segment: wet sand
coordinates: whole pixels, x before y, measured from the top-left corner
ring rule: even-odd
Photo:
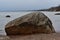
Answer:
[[[50,34],[38,34],[26,35],[18,35],[12,36],[14,35],[7,37],[9,36],[0,36],[0,40],[60,40],[60,33],[54,33]]]

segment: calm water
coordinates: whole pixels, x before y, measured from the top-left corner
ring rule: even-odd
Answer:
[[[17,18],[27,14],[31,12],[0,12],[0,35],[6,35],[5,30],[5,25],[10,21]],[[57,33],[58,32],[60,31],[60,15],[53,15],[56,13],[60,13],[60,12],[43,12],[45,15],[49,17],[52,22],[54,27]],[[8,18],[4,17],[7,15],[10,15],[12,17]]]
[[[60,13],[60,12],[43,12],[45,15],[49,17],[53,24],[54,29],[55,27],[56,32],[60,32],[60,15],[55,15],[56,13]]]

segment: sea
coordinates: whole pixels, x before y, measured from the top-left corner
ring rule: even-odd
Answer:
[[[0,35],[6,35],[5,29],[5,25],[9,22],[17,18],[30,13],[32,12],[0,12]],[[60,13],[60,12],[52,12],[44,11],[40,11],[43,13],[52,21],[52,24],[55,29],[56,32],[60,32],[60,15],[55,15],[56,13]],[[10,17],[5,17],[8,15],[10,15]]]

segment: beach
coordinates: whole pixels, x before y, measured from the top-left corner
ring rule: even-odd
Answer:
[[[1,36],[0,36],[0,40],[17,40],[17,39],[20,40],[59,40],[60,38],[60,15],[55,15],[56,13],[60,13],[60,12],[48,12],[44,11],[43,13],[48,17],[49,17],[49,18],[52,22],[53,26],[55,29],[56,33],[48,34],[39,34],[27,35],[22,36],[18,35],[12,36],[14,35],[10,36],[6,36],[5,27],[6,24],[10,21],[22,16],[27,14],[32,12],[0,12],[0,35],[3,35]],[[10,15],[12,17],[7,18],[6,15]],[[42,11],[41,10],[41,12],[42,12]],[[5,39],[5,38],[6,38],[7,39]]]
[[[14,35],[10,36],[0,36],[0,40],[60,40],[60,33],[53,33],[51,34],[38,34],[26,35],[15,35],[13,36]]]

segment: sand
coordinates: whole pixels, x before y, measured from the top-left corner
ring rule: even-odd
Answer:
[[[60,33],[54,33],[50,34],[38,34],[26,35],[15,35],[13,36],[14,35],[7,37],[9,36],[0,36],[0,40],[60,40]]]

